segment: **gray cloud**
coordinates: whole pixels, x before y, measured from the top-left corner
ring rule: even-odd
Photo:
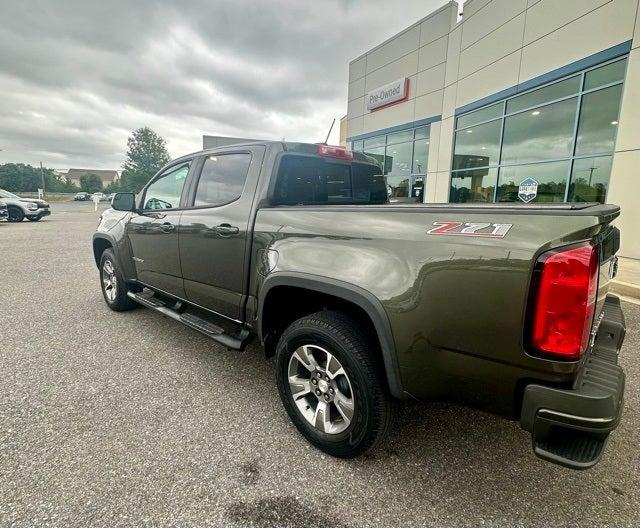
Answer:
[[[128,133],[137,127],[149,125],[166,138],[172,157],[200,148],[202,133],[310,141],[323,139],[332,118],[346,114],[348,61],[444,4],[444,0],[407,0],[399,5],[383,0],[334,0],[314,2],[296,0],[264,1],[237,0],[229,2],[202,0],[175,2],[158,0],[100,1],[76,0],[42,1],[0,2],[0,154],[0,162],[43,162],[51,167],[88,166],[96,168],[118,168],[122,164]],[[332,136],[337,141],[337,127]]]

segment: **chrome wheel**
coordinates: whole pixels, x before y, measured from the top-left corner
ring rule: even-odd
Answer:
[[[288,371],[288,381],[293,399],[298,409],[305,419],[319,431],[330,434],[338,434],[347,429],[353,420],[355,408],[355,399],[350,381],[343,367],[336,357],[325,349],[315,345],[303,345],[296,349],[289,360]]]
[[[102,272],[102,277],[103,287],[105,295],[109,302],[114,302],[116,298],[117,294],[117,280],[113,263],[109,260],[105,260],[103,265]]]

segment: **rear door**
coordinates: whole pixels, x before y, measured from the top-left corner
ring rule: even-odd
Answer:
[[[184,299],[185,293],[183,285],[178,244],[178,228],[182,214],[181,201],[192,162],[188,160],[171,166],[153,179],[144,190],[140,205],[140,212],[132,214],[126,226],[138,279],[148,285]]]
[[[199,159],[197,173],[190,187],[188,207],[182,214],[179,231],[180,258],[186,298],[193,303],[235,320],[240,320],[245,298],[248,258],[251,237],[249,219],[265,151],[265,146],[253,146],[227,150]]]

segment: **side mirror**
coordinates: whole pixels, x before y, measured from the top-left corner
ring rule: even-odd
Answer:
[[[112,209],[120,211],[136,211],[135,197],[134,193],[126,192],[120,192],[115,194],[112,200]]]

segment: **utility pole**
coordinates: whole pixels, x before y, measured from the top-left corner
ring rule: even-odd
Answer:
[[[40,171],[41,175],[42,185],[43,196],[44,196],[45,190],[45,181],[44,177],[43,166],[42,161],[40,161]]]

